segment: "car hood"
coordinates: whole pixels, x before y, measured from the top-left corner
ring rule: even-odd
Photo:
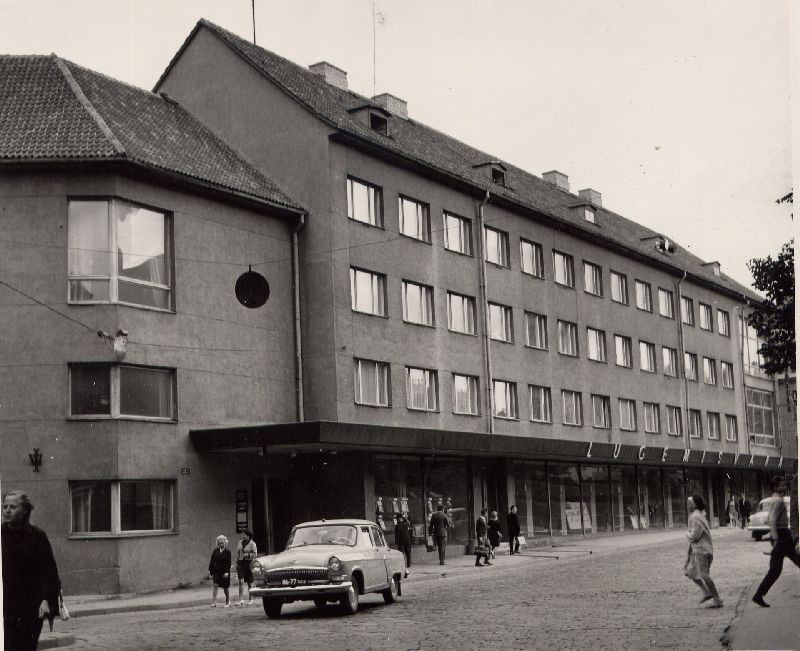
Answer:
[[[261,557],[256,559],[267,569],[296,566],[327,566],[328,559],[333,555],[343,561],[363,557],[363,550],[341,545],[308,545],[288,549],[277,554]]]

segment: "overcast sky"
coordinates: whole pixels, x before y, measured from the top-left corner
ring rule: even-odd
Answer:
[[[536,174],[555,169],[568,175],[572,191],[590,187],[602,192],[604,206],[673,238],[705,260],[720,260],[724,272],[750,286],[746,260],[776,252],[792,233],[791,209],[773,202],[792,188],[791,80],[798,77],[796,45],[790,38],[800,25],[797,8],[788,0],[737,1],[733,0],[574,0],[376,0],[375,63],[373,67],[373,0],[255,0],[257,44],[305,66],[324,59],[347,71],[351,89],[369,96],[376,92],[390,92],[408,101],[409,116]],[[0,0],[0,53],[56,55],[149,90],[199,18],[204,17],[248,39],[252,38],[251,0]]]

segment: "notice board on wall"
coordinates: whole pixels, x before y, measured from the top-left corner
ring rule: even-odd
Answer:
[[[247,490],[237,489],[235,502],[236,506],[236,531],[239,533],[246,529],[249,529],[248,515],[249,495]]]

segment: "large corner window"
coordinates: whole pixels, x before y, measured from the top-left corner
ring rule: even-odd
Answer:
[[[748,432],[754,443],[762,445],[775,445],[775,433],[773,415],[773,395],[769,392],[750,388],[746,388],[746,411]]]
[[[154,419],[171,421],[176,419],[175,370],[158,368],[112,364],[87,364],[78,363],[69,365],[70,391],[70,415],[74,417],[102,417]]]
[[[70,532],[74,535],[125,535],[151,533],[170,533],[174,531],[174,480],[124,480],[120,481],[70,481]]]
[[[172,233],[171,220],[168,214],[118,199],[90,200],[86,198],[69,201],[68,218],[68,300],[72,303],[121,303],[170,311],[173,307],[172,254]]]

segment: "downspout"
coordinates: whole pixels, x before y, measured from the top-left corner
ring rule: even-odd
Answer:
[[[304,412],[304,388],[301,317],[300,294],[300,269],[298,235],[305,225],[305,214],[300,213],[296,226],[292,230],[292,257],[293,289],[294,328],[295,350],[295,374],[296,406],[297,422],[305,421]]]
[[[746,323],[745,323],[744,308],[736,307],[738,318],[738,323],[740,339],[740,353],[739,357],[740,363],[740,375],[742,387],[742,397],[744,409],[744,433],[746,437],[748,455],[752,455],[750,433],[748,420],[747,399],[747,389],[745,377],[744,364],[745,333]]]
[[[494,409],[491,354],[489,330],[489,319],[487,289],[484,233],[484,209],[490,198],[490,193],[487,189],[485,195],[480,203],[478,209],[479,232],[478,237],[480,261],[480,298],[483,321],[483,349],[486,378],[486,388],[488,423],[488,433],[494,433]]]
[[[679,327],[679,340],[681,360],[680,363],[683,369],[683,396],[684,408],[686,416],[686,429],[685,433],[686,449],[691,450],[689,401],[688,380],[686,370],[686,357],[685,340],[683,319],[682,284],[688,275],[685,269],[682,276],[677,282],[678,307],[677,314],[677,319]],[[696,370],[699,375],[699,367]]]

